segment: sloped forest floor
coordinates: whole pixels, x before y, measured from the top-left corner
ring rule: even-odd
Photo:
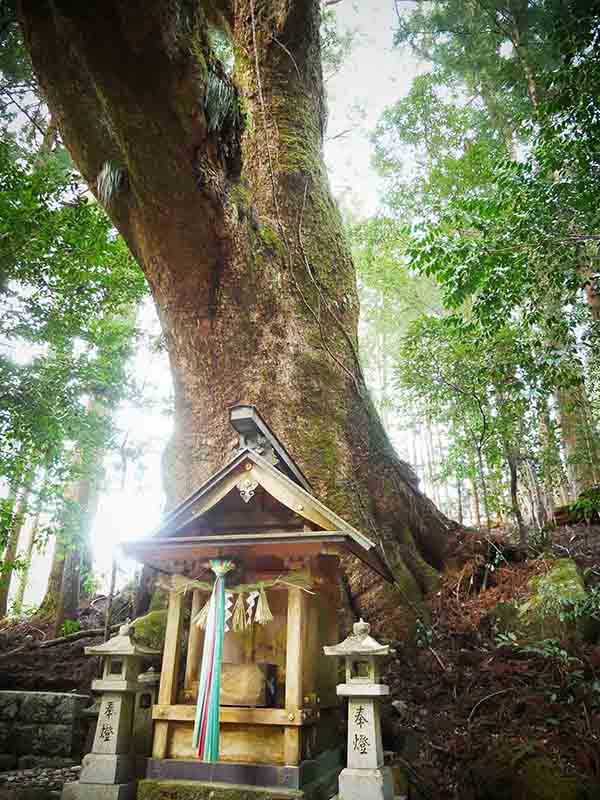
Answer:
[[[491,539],[487,557],[476,553],[463,566],[444,575],[440,591],[428,601],[432,621],[416,634],[420,647],[399,649],[386,677],[398,710],[386,714],[384,745],[401,751],[412,789],[408,796],[434,800],[459,797],[463,800],[530,798],[600,798],[600,647],[592,630],[591,641],[561,640],[562,658],[498,647],[497,610],[500,604],[520,602],[529,594],[528,583],[533,577],[548,572],[557,558],[572,558],[577,564],[588,589],[600,584],[600,527],[581,524],[554,529],[540,555],[526,554],[511,546],[499,557],[507,541],[497,534]],[[529,763],[531,767],[529,778],[537,784],[536,794],[515,776]],[[588,778],[592,787],[581,788],[575,776]],[[490,574],[485,563],[498,563]],[[570,781],[557,776],[572,776]]]
[[[90,693],[91,682],[99,676],[99,659],[84,656],[84,647],[103,641],[107,597],[101,596],[96,598],[87,606],[81,609],[75,622],[79,625],[80,630],[74,632],[73,637],[59,637],[55,645],[53,619],[43,620],[35,618],[9,622],[0,628],[0,690],[16,689],[27,691],[66,692],[72,691]],[[120,596],[114,604],[111,616],[113,627],[125,621],[132,614],[132,598],[126,594]],[[99,631],[94,635],[84,636],[86,630]]]
[[[399,753],[409,797],[424,800],[496,800],[517,800],[534,797],[526,788],[514,789],[514,777],[525,764],[534,764],[546,775],[582,776],[600,784],[600,645],[593,641],[572,640],[560,642],[567,657],[557,658],[499,647],[496,611],[499,604],[520,602],[529,594],[528,583],[532,577],[548,572],[556,558],[572,558],[577,564],[589,588],[600,584],[600,527],[581,524],[554,529],[539,554],[521,552],[501,533],[480,536],[472,551],[463,553],[462,565],[443,574],[440,590],[428,599],[429,618],[422,621],[412,642],[397,646],[395,657],[389,662],[385,680],[391,685],[391,703],[383,710],[384,748]],[[102,639],[101,634],[40,648],[51,636],[51,624],[22,621],[0,629],[0,689],[88,692],[99,666],[96,660],[84,656],[84,647]],[[80,613],[80,627],[95,629],[103,627],[106,599],[98,598]],[[600,790],[582,794],[567,782],[560,791],[555,783],[546,795],[541,790],[534,798],[600,798]],[[127,598],[120,598],[115,623],[131,615],[131,605]],[[490,777],[500,786],[497,794],[482,787],[482,775]]]

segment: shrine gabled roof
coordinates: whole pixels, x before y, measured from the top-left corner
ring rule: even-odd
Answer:
[[[200,517],[212,508],[239,483],[240,479],[244,477],[252,478],[272,496],[299,515],[319,526],[324,530],[350,530],[358,543],[365,545],[367,549],[374,546],[370,540],[346,522],[308,491],[293,481],[251,448],[244,448],[164,518],[162,523],[152,535],[158,537],[170,537],[187,532],[192,522]]]
[[[198,544],[208,547],[217,541],[243,547],[246,539],[263,539],[263,545],[273,547],[280,538],[282,543],[291,536],[307,543],[314,538],[339,542],[348,550],[368,564],[387,580],[393,580],[391,573],[383,561],[375,544],[360,532],[341,518],[313,495],[250,448],[244,448],[169,514],[149,538],[128,543],[123,548],[133,556],[144,560],[144,554],[149,548],[156,552],[173,552],[175,548],[184,552]],[[237,490],[243,492],[248,485],[251,492],[259,486],[280,503],[321,530],[291,533],[254,534],[222,533],[217,537],[204,533],[199,537],[197,530],[203,516],[231,492]]]
[[[170,512],[166,515],[159,527],[153,532],[152,536],[172,536],[183,531],[184,526],[205,513],[222,499],[235,485],[228,478],[235,473],[239,472],[239,467],[249,459],[254,462],[256,459],[274,469],[267,461],[249,447],[244,447],[237,452],[224,466],[210,477]],[[227,485],[227,491],[222,493],[218,491],[218,486]],[[214,502],[209,501],[214,498]]]

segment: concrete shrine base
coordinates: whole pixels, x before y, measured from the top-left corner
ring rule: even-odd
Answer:
[[[302,791],[241,785],[181,780],[147,780],[140,781],[137,794],[137,800],[302,800],[305,796]]]
[[[140,782],[136,800],[181,800],[202,800],[209,797],[213,800],[235,800],[241,798],[251,800],[262,800],[266,798],[292,797],[307,800],[330,800],[337,792],[339,775],[342,768],[342,752],[338,748],[321,753],[313,759],[303,761],[299,766],[290,766],[225,762],[206,763],[196,759],[147,759],[146,780]],[[147,787],[163,787],[163,794],[156,794],[156,789]],[[201,793],[204,786],[210,787],[205,794]],[[240,786],[247,793],[240,795]],[[218,791],[218,795],[211,795],[210,791]],[[193,793],[194,787],[198,787],[197,794]],[[180,787],[179,793],[172,788]]]

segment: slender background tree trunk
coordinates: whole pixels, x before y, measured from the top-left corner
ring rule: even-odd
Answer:
[[[26,530],[24,547],[22,552],[23,556],[24,566],[19,576],[18,588],[14,600],[14,606],[15,614],[21,614],[23,607],[24,596],[27,588],[33,550],[36,540],[38,534],[44,499],[45,477],[45,473],[38,490],[34,513]]]
[[[11,583],[19,540],[27,514],[29,495],[33,480],[33,470],[29,470],[17,495],[11,527],[6,547],[3,556],[2,573],[0,577],[0,618],[6,616],[8,609],[8,602]]]
[[[56,612],[59,603],[62,586],[65,561],[65,552],[63,543],[56,537],[55,537],[50,571],[46,587],[46,591],[44,597],[36,614],[41,618],[46,618],[53,617]]]
[[[572,494],[576,497],[580,492],[594,484],[597,478],[595,465],[598,459],[597,433],[590,422],[590,417],[588,408],[589,404],[584,384],[582,383],[567,389],[560,389],[557,394],[561,433],[567,457],[567,468]]]

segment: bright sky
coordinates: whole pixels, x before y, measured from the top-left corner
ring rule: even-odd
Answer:
[[[392,48],[393,30],[396,18],[393,0],[364,0],[360,3],[344,0],[336,7],[341,30],[358,30],[358,39],[342,70],[329,82],[329,124],[326,154],[334,195],[365,215],[373,213],[378,205],[378,180],[371,167],[372,148],[368,136],[385,107],[406,94],[420,66],[412,55]],[[126,405],[119,411],[117,425],[128,436],[127,445],[141,445],[144,454],[127,469],[124,481],[119,460],[108,458],[106,487],[101,496],[92,534],[96,569],[102,580],[102,590],[106,591],[113,557],[118,558],[118,586],[123,586],[134,573],[135,565],[121,557],[118,547],[119,543],[148,533],[158,524],[164,501],[160,470],[161,455],[171,430],[171,420],[165,412],[170,390],[170,378],[166,353],[157,354],[145,349],[137,355],[134,371],[152,397],[157,400],[157,408],[142,411]],[[39,603],[45,590],[52,549],[50,545],[46,552],[35,554],[25,599],[25,605]],[[158,322],[153,309],[149,303],[142,311],[142,323],[147,332],[158,333]],[[349,133],[340,138],[330,139],[349,129]]]

